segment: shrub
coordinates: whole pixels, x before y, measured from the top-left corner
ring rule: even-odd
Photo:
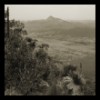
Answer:
[[[84,94],[85,95],[95,95],[96,93],[95,88],[95,84],[92,80],[88,80],[86,84],[82,87]]]
[[[34,69],[33,63],[32,52],[30,49],[31,47],[28,46],[26,42],[27,41],[24,41],[20,33],[21,32],[17,32],[19,31],[15,29],[13,30],[11,30],[10,33],[9,37],[6,37],[5,40],[5,82],[6,88],[15,87],[22,91],[24,93],[25,93],[30,89],[33,84],[32,82],[34,77],[32,79],[33,74],[32,70]],[[15,23],[16,25],[16,22]]]
[[[66,65],[68,66],[64,66],[63,72],[63,76],[67,76],[72,74],[72,72],[77,70],[77,67],[73,65]]]

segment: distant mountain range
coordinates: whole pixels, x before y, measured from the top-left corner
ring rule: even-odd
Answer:
[[[34,32],[43,34],[44,33],[50,34],[50,33],[55,35],[55,36],[63,34],[61,35],[65,36],[67,35],[74,36],[89,37],[94,37],[95,35],[95,21],[87,21],[89,20],[85,21],[70,21],[62,20],[62,19],[51,16],[50,15],[47,19],[41,20],[35,20],[23,22],[25,25],[25,29],[29,32],[27,33],[32,33]]]

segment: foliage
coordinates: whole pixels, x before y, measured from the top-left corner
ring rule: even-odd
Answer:
[[[83,85],[81,75],[78,73],[77,68],[76,66],[72,65],[70,65],[64,66],[63,72],[57,67],[57,63],[59,67],[59,65],[58,63],[54,61],[54,59],[49,56],[48,51],[49,45],[47,44],[41,44],[38,48],[36,44],[37,40],[33,40],[33,39],[28,37],[24,38],[23,37],[22,35],[25,30],[24,31],[24,26],[21,22],[17,21],[19,22],[13,20],[10,24],[10,32],[9,37],[5,36],[5,90],[9,91],[8,90],[10,89],[14,91],[16,90],[20,91],[20,94],[27,95],[33,94],[32,95],[38,94],[43,95],[59,95],[66,94],[65,92],[67,91],[63,90],[62,89],[62,84],[61,86],[57,86],[59,80],[60,81],[65,76],[69,76],[73,78],[75,84],[79,85]],[[87,93],[88,89],[83,88],[87,91],[84,92]],[[11,88],[14,87],[13,89]]]
[[[95,87],[95,82],[92,81],[91,83],[91,80],[88,80],[86,86],[85,84],[83,88],[84,94],[85,95],[95,95],[96,94]]]
[[[63,71],[64,69],[63,74],[63,76],[67,76],[72,73],[72,72],[77,70],[77,67],[73,65],[67,65],[66,67],[65,65]]]
[[[20,33],[21,32],[18,32],[15,28],[14,30],[10,30],[10,34],[9,37],[4,38],[6,39],[5,44],[5,83],[7,88],[13,86],[17,88],[20,88],[20,90],[24,90],[24,88],[26,88],[24,87],[29,88],[28,86],[32,87],[31,86],[30,84],[29,86],[30,81],[28,80],[26,79],[28,79],[32,80],[30,79],[32,76],[33,71],[32,73],[29,73],[29,71],[32,72],[29,70],[32,70],[34,66],[33,66],[32,62],[33,64],[32,51],[31,53],[30,48],[23,39]],[[26,92],[28,90],[26,89],[25,89]],[[15,23],[16,25],[16,22]]]

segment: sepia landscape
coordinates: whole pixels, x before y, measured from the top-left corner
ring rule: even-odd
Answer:
[[[12,5],[7,5],[9,6],[5,6],[5,95],[11,95],[9,96],[16,95],[20,96],[29,95],[27,96],[32,95],[32,96],[37,95],[67,95],[65,96],[72,95],[70,96],[80,95],[84,96],[85,95],[95,95],[95,87],[96,83],[95,76],[95,67],[96,69],[95,60],[95,19],[93,20],[83,19],[85,20],[66,19],[58,17],[51,15],[43,19],[18,20],[17,18],[13,19],[9,17],[10,16],[10,10],[13,9],[9,7]],[[33,11],[33,18],[35,14]],[[22,12],[24,17],[25,16],[23,12]],[[89,4],[88,7],[90,6]],[[69,11],[70,13],[70,8]],[[32,15],[27,15],[30,16]]]

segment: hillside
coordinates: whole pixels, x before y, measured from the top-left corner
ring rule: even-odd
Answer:
[[[5,11],[5,28],[4,26],[5,32],[4,42],[5,44],[5,55],[4,53],[5,61],[5,72],[4,79],[5,83],[4,90],[5,96],[33,96],[38,95],[36,96],[47,95],[58,95],[75,96],[84,95],[82,96],[89,95],[95,95],[95,88],[96,83],[95,76],[95,42],[95,22],[93,21],[86,21],[88,20],[82,21],[77,21],[65,20],[51,16],[50,15],[47,19],[41,20],[36,20],[24,22],[9,19],[9,7],[7,7],[7,11]]]
[[[48,52],[49,45],[47,44],[36,45],[36,42],[39,40],[35,40],[31,38],[27,37],[22,37],[24,36],[20,34],[23,33],[23,28],[20,29],[22,29],[21,33],[20,30],[19,32],[21,23],[19,25],[18,23],[20,22],[14,21],[14,22],[13,26],[9,28],[12,29],[8,32],[10,32],[9,37],[7,35],[5,38],[5,81],[5,95],[22,95],[20,96],[27,95],[25,96],[32,95],[84,95],[86,90],[81,90],[81,87],[87,87],[84,85],[87,85],[86,82],[85,78],[83,77],[81,73],[79,75],[79,70],[77,70],[77,66],[71,65],[63,65],[63,63],[58,61],[52,57],[51,56]],[[18,25],[19,27],[15,29],[13,28],[15,27],[14,25]],[[9,22],[12,24],[12,21]],[[42,43],[41,40],[40,43]]]
[[[95,57],[95,22],[93,21],[67,21],[57,18],[51,16],[44,20],[39,20],[27,22],[25,22],[25,27],[28,31],[29,32],[28,36],[34,39],[34,38],[38,39],[41,43],[45,43],[45,42],[49,44],[50,46],[50,48],[48,52],[49,54],[58,60],[63,61],[65,63],[67,63],[71,57],[73,63],[78,65],[81,62],[83,65],[83,71],[85,72],[86,76],[90,77],[95,75],[95,70],[94,72],[95,66],[95,61],[94,63]],[[91,60],[88,59],[92,58],[91,59]],[[88,69],[92,68],[91,69],[91,70]]]
[[[29,34],[34,33],[32,32],[38,33],[42,33],[38,35],[42,35],[43,36],[45,32],[48,36],[49,34],[55,36],[53,37],[57,37],[62,34],[62,38],[64,36],[66,39],[66,36],[71,35],[69,36],[78,37],[86,37],[84,36],[89,37],[94,37],[95,35],[95,22],[93,21],[68,21],[57,18],[50,16],[46,19],[44,20],[36,20],[24,22],[26,30],[27,30]]]

